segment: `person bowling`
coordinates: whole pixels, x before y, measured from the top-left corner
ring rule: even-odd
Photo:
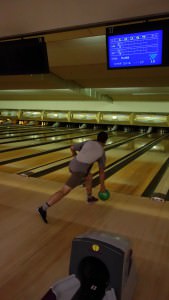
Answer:
[[[93,203],[99,200],[92,195],[92,175],[90,171],[94,163],[98,162],[99,169],[100,191],[103,192],[106,190],[104,181],[105,177],[104,171],[106,159],[104,148],[104,146],[108,138],[107,132],[103,131],[97,134],[97,140],[91,140],[75,144],[70,147],[71,152],[73,157],[69,165],[70,176],[64,185],[57,191],[49,197],[48,201],[38,208],[37,210],[40,216],[45,223],[48,223],[47,218],[47,212],[48,208],[52,206],[59,201],[65,196],[73,189],[78,186],[84,183],[86,188],[87,198],[87,203]]]

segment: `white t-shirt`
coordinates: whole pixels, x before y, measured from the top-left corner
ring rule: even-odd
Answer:
[[[78,149],[79,147],[75,145],[74,148],[75,150],[79,151],[76,157],[76,159],[80,162],[90,164],[94,163],[96,161],[103,156],[104,152],[104,150],[102,146],[99,142],[95,141],[88,141],[84,143],[83,142],[82,147],[80,145],[80,149]]]
[[[99,167],[100,167],[104,168],[106,159],[104,150],[101,144],[97,141],[87,141],[85,142],[84,142],[76,144],[73,145],[73,149],[76,151],[78,151],[78,153],[72,160],[69,165],[69,168],[71,172],[78,172],[82,173],[87,174],[91,168],[94,162],[98,161]]]

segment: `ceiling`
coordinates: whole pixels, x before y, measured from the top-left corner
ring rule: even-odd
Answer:
[[[52,33],[44,35],[47,46],[48,57],[50,70],[49,74],[19,76],[0,76],[0,100],[72,100],[96,100],[137,101],[169,101],[169,67],[140,68],[140,69],[107,70],[106,55],[106,41],[105,37],[106,27],[102,26],[57,33]]]

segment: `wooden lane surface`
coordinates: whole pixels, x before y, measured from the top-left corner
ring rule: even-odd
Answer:
[[[57,135],[55,134],[61,135],[66,133],[69,134],[73,133],[73,129],[64,128],[60,129],[55,128],[27,128],[29,129],[24,128],[21,130],[20,128],[20,131],[16,131],[12,130],[0,132],[0,140],[1,144],[4,140],[4,144],[6,142],[16,141],[17,143],[18,139],[19,139],[23,137],[26,138],[26,137],[30,137],[33,135],[40,135],[40,137],[44,135],[52,135],[50,134]],[[82,129],[78,129],[78,131],[83,131]],[[77,133],[77,130],[76,131]]]
[[[53,133],[53,134],[58,132],[59,133],[61,132],[59,131],[55,131],[51,129],[41,129],[41,131],[38,127],[38,129],[33,129],[29,128],[29,130],[22,129],[21,131],[11,131],[5,132],[5,131],[0,133],[0,142],[7,141],[12,141],[16,139],[16,141],[20,138],[32,135],[39,134],[40,132],[40,135]]]
[[[125,235],[131,240],[138,278],[134,295],[133,300],[162,300],[168,300],[169,291],[167,279],[169,275],[169,203],[163,203],[153,202],[146,198],[134,197],[111,192],[111,200],[104,202],[99,201],[98,203],[90,206],[85,202],[84,191],[82,188],[75,189],[72,193],[48,211],[49,224],[47,225],[41,222],[40,218],[34,212],[36,207],[46,200],[49,194],[54,192],[59,184],[46,181],[37,179],[33,178],[21,178],[17,175],[0,173],[0,185],[2,197],[0,199],[0,236],[1,240],[0,247],[0,265],[1,269],[0,276],[0,299],[7,300],[17,299],[18,300],[35,300],[40,299],[53,283],[57,280],[63,278],[68,275],[71,244],[74,237],[89,230],[98,230]]]
[[[46,126],[42,126],[38,125],[40,126],[26,125],[13,125],[11,126],[0,126],[0,133],[3,132],[16,132],[20,131],[18,132],[25,130],[23,131],[37,130],[41,131],[48,130],[56,130],[61,131],[65,129],[65,128],[66,127],[58,127]],[[68,129],[72,130],[70,128],[66,128],[67,129],[70,130]]]
[[[0,148],[4,143],[4,147],[5,145],[9,148],[12,148],[14,144],[14,146],[18,146],[23,145],[22,143],[22,139],[27,139],[27,142],[32,139],[33,139],[33,142],[37,142],[35,141],[40,139],[45,140],[47,140],[45,139],[52,136],[58,138],[60,137],[58,136],[66,136],[66,134],[70,134],[70,136],[73,132],[73,130],[67,129],[65,128],[64,130],[50,129],[38,130],[40,129],[32,130],[28,131],[28,130],[23,131],[19,134],[20,133],[16,133],[10,132],[3,135],[3,137],[0,133]],[[89,129],[83,130],[78,130],[80,129],[76,130],[76,133],[79,132],[82,134],[86,133],[90,131]],[[24,141],[25,142],[26,144],[26,141]],[[7,143],[8,145],[5,144]]]
[[[31,158],[25,159],[15,162],[0,166],[1,170],[2,171],[12,173],[21,172],[28,169],[33,168],[37,166],[41,165],[55,161],[59,160],[71,155],[69,147],[70,146],[70,142],[66,142],[62,143],[57,144],[59,145],[55,145],[55,146],[56,149],[63,146],[63,147],[67,145],[68,147],[68,149],[58,150],[58,151],[46,154],[45,154]],[[20,150],[20,156],[31,154],[27,151],[24,151],[24,155]],[[37,151],[33,153],[39,153],[38,149],[35,150]],[[19,152],[16,153],[19,155]]]
[[[35,149],[24,149],[12,151],[12,153],[3,153],[3,160],[22,156],[33,153],[38,153],[38,151],[47,150],[54,148],[56,148],[56,149],[60,147],[68,146],[68,149],[60,150],[56,152],[54,152],[42,155],[43,156],[38,156],[31,158],[4,165],[1,166],[1,171],[13,173],[20,172],[26,169],[28,169],[33,168],[42,164],[49,163],[53,161],[62,159],[63,158],[71,155],[70,149],[69,144],[70,146],[70,141],[63,141],[65,142],[60,142],[54,145],[50,145],[35,147]],[[119,134],[120,135],[113,135],[113,141],[116,142],[123,138],[127,138],[127,137],[124,133],[123,135]],[[76,142],[80,142],[81,138],[74,140],[72,143]],[[91,138],[89,137],[85,138],[83,138],[83,141]]]
[[[11,147],[14,145],[16,146],[17,145],[19,146],[23,139],[24,140],[28,141],[32,139],[34,140],[37,139],[44,139],[49,137],[52,136],[59,134],[59,132],[55,132],[51,131],[40,132],[36,131],[36,132],[23,133],[15,136],[14,133],[12,137],[10,133],[10,137],[5,137],[0,139],[0,146],[4,144],[8,144],[10,148]]]
[[[5,143],[0,145],[0,149],[3,150],[8,150],[8,148],[11,152],[13,151],[12,148],[15,148],[28,146],[33,145],[31,146],[37,145],[37,147],[45,147],[45,145],[39,145],[37,144],[51,142],[53,141],[53,143],[58,141],[61,139],[67,139],[71,138],[82,135],[89,133],[90,133],[90,130],[83,130],[85,131],[77,132],[77,131],[73,133],[73,132],[66,134],[60,135],[62,134],[58,135],[55,136],[53,132],[53,136],[47,137],[47,136],[42,137],[41,135],[39,138],[38,133],[36,136],[36,134],[34,135],[34,133],[30,135],[30,137],[33,136],[35,136],[35,138],[27,141],[18,141],[6,144]],[[52,146],[52,144],[47,144],[46,148]],[[93,135],[95,134],[94,132]]]
[[[162,178],[156,188],[154,192],[159,193],[167,194],[167,193],[169,189],[169,167],[164,174]]]
[[[4,145],[7,142],[13,142],[13,143],[18,141],[18,142],[23,138],[31,137],[33,135],[39,135],[39,137],[52,134],[60,133],[60,131],[55,130],[55,131],[51,129],[45,130],[47,129],[33,129],[29,128],[29,130],[22,129],[21,131],[13,131],[5,132],[0,133],[0,141],[1,145],[4,141]],[[62,130],[61,132],[63,132]]]
[[[43,127],[30,127],[32,126],[22,127],[24,126],[17,127],[13,126],[15,127],[5,127],[4,125],[3,129],[1,126],[0,131],[0,136],[2,133],[2,135],[6,133],[6,134],[11,133],[15,133],[13,134],[17,133],[15,134],[22,132],[28,132],[37,130],[39,131],[43,131],[47,129]]]
[[[125,194],[136,195],[141,195],[144,191],[147,186],[151,181],[158,171],[163,163],[164,163],[169,154],[168,152],[164,151],[164,153],[160,152],[152,151],[148,151],[132,162],[131,162],[116,173],[106,180],[106,184],[107,188],[115,192],[120,192]],[[129,149],[124,149],[123,146],[107,151],[107,165],[115,161],[121,157],[131,152],[133,149],[130,144],[134,142],[130,142],[127,146]],[[43,176],[41,177],[44,179],[56,181],[62,183],[66,181],[69,175],[68,168],[66,167],[56,171]],[[97,164],[96,163],[92,169],[92,173],[98,170]]]
[[[25,155],[37,153],[39,152],[40,153],[44,151],[51,150],[59,147],[62,146],[70,145],[72,142],[73,141],[68,139],[78,135],[76,134],[69,136],[68,134],[67,141],[59,141],[60,139],[60,137],[58,137],[54,140],[51,139],[53,138],[50,138],[50,141],[53,141],[51,144],[37,145],[36,145],[35,141],[30,141],[29,143],[25,143],[25,145],[23,141],[23,146],[28,145],[32,145],[33,147],[22,149],[12,150],[9,152],[0,153],[0,157],[1,161],[4,161],[8,159],[12,159],[20,157]],[[93,135],[88,137],[88,139],[93,139],[91,138],[95,135],[93,133]],[[80,139],[80,135],[79,133],[79,137]],[[57,143],[54,142],[56,141]],[[35,145],[37,146],[34,146]]]
[[[52,144],[40,145],[38,145],[38,143],[43,142],[49,142],[53,141],[54,144],[55,141],[57,142],[62,139],[67,138],[67,139],[75,137],[78,135],[79,136],[72,141],[75,142],[79,142],[79,138],[82,136],[81,140],[85,141],[87,139],[92,139],[96,138],[98,131],[94,131],[90,129],[85,129],[87,130],[75,130],[71,130],[71,132],[66,134],[62,134],[55,136],[55,132],[54,131],[53,136],[47,137],[38,137],[38,134],[37,137],[31,140],[27,141],[21,141],[17,142],[17,138],[15,143],[1,144],[0,145],[0,149],[3,150],[8,150],[12,151],[7,153],[9,153],[8,156],[12,155],[13,152],[18,150],[13,150],[11,149],[15,147],[28,146],[32,145],[33,146],[37,144],[37,147],[39,147],[42,149],[49,149],[54,147],[54,145]],[[118,136],[112,132],[111,134],[110,132],[110,136],[114,136],[114,138],[118,139],[118,137],[123,136],[125,135],[123,133],[119,133]],[[86,134],[86,139],[84,135]],[[87,134],[92,134],[94,135],[89,135]],[[3,159],[3,155],[1,153],[2,157]],[[128,136],[126,133],[126,137]],[[31,135],[34,136],[34,134]],[[30,137],[32,136],[30,135],[29,135]],[[4,155],[5,157],[5,152]]]
[[[46,154],[18,161],[4,165],[0,166],[1,170],[2,171],[11,173],[15,173],[23,171],[43,164],[52,162],[56,160],[62,159],[70,155],[70,150],[68,151],[67,149],[63,149],[63,150]],[[26,152],[24,148],[24,150],[22,153],[20,150],[20,156],[27,155],[31,154],[26,150]],[[64,144],[60,144],[55,146],[55,148],[62,146],[64,147],[66,145],[66,141]],[[38,148],[34,154],[39,153]],[[19,151],[17,153],[19,156]],[[70,144],[68,143],[67,143],[68,145]],[[24,155],[23,153],[24,151]]]
[[[119,192],[132,195],[141,195],[165,162],[169,155],[169,152],[164,151],[164,152],[153,151],[149,150],[149,151],[145,153],[139,157],[135,160],[131,162],[116,173],[106,180],[106,184],[108,188],[110,188],[115,192]],[[164,142],[162,142],[158,144],[162,144]]]
[[[162,178],[157,186],[155,190],[155,192],[167,194],[167,193],[169,189],[169,168],[167,168]],[[169,153],[169,142],[167,139],[164,146],[164,148],[162,148],[162,150],[165,149],[163,150],[167,152],[165,153]]]
[[[36,146],[37,143],[40,143],[39,139],[40,138],[35,138],[34,140],[26,141],[22,141],[14,143],[5,144],[1,144],[0,147],[1,150],[9,150],[11,151],[7,153],[10,158],[11,154],[13,158],[13,153],[17,153],[19,150],[12,150],[11,148],[22,146],[27,146],[31,145]],[[81,141],[85,141],[87,139],[94,139],[96,136],[98,132],[99,131],[94,131],[90,129],[85,129],[87,130],[82,130],[78,131],[79,137],[75,138],[71,141],[75,143],[78,142],[79,142],[79,138],[81,138]],[[54,135],[48,138],[41,138],[40,140],[43,142],[53,141],[53,144],[55,141],[59,141],[62,138],[67,138],[76,137],[77,135],[77,130],[71,130],[71,134],[66,134],[62,135],[60,132],[60,135],[56,136],[54,136]],[[109,132],[110,138],[113,137],[115,141],[124,138],[130,137],[136,135],[138,135],[138,133],[132,133],[128,134],[123,132],[115,133],[117,132]],[[51,144],[47,144],[45,145],[37,145],[38,149],[40,146],[40,149],[50,149],[54,147],[55,146]],[[1,158],[6,157],[5,153],[1,154]],[[93,136],[87,136],[87,134],[93,133]],[[83,135],[82,139],[81,136],[81,135]],[[84,136],[86,134],[86,139],[85,136]]]
[[[15,131],[19,130],[19,131],[23,129],[27,130],[28,128],[28,130],[31,129],[35,129],[39,128],[40,129],[46,128],[48,127],[40,126],[26,125],[22,125],[16,124],[18,125],[12,124],[13,125],[5,124],[7,125],[0,126],[0,131],[5,131],[3,130],[11,131]]]
[[[114,148],[116,149],[106,151],[107,160],[107,164],[115,162],[116,160],[133,151],[134,150],[133,146],[134,147],[133,141],[127,143],[126,149],[124,149],[120,147]],[[66,166],[65,168],[55,171],[43,176],[43,178],[50,180],[55,180],[59,182],[64,182],[66,177],[66,180],[68,175],[67,172],[68,168]],[[110,137],[109,140],[111,142],[116,142],[124,137],[125,140],[126,136],[127,135],[121,135],[114,137],[115,136]],[[96,163],[93,169],[92,168],[93,172],[98,170],[97,165]],[[68,150],[69,152],[67,153],[70,153],[70,150]],[[127,137],[131,137],[130,135]],[[113,156],[112,154],[113,151]],[[139,141],[139,138],[138,139]],[[144,139],[145,141],[145,138]]]
[[[68,177],[69,176],[68,167],[66,167],[50,173],[43,176],[41,177],[48,180],[53,180],[59,182],[64,183],[65,181]],[[121,157],[122,157],[127,154],[125,150],[119,150],[118,146],[117,148],[110,150],[109,149],[106,153],[107,157],[107,164],[111,163],[115,161]],[[93,166],[92,171],[92,173],[99,170],[98,169],[97,163]],[[69,152],[70,154],[70,149]],[[112,154],[113,151],[113,156]]]

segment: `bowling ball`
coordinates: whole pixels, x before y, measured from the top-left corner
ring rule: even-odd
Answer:
[[[110,197],[110,192],[107,190],[103,191],[105,192],[99,192],[98,195],[99,199],[103,201],[105,201],[109,199]]]

